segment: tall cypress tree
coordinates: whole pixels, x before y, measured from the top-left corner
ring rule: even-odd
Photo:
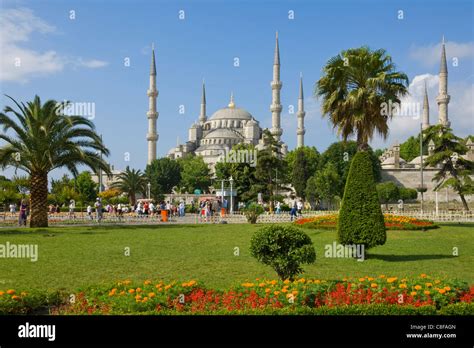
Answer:
[[[304,152],[302,148],[299,148],[297,151],[292,173],[292,184],[295,190],[298,197],[305,197],[305,192],[307,180],[308,180],[310,176],[308,172],[308,165],[306,157]]]

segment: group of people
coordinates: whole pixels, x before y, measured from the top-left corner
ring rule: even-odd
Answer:
[[[223,209],[227,212],[228,204],[228,203],[226,199],[221,200],[221,199],[212,200],[208,199],[204,200],[199,203],[199,213],[201,220],[209,221],[209,219],[213,216],[217,214]]]

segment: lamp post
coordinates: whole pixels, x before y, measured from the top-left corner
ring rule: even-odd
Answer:
[[[233,180],[234,180],[231,175],[229,179],[230,185],[230,213],[233,214]]]
[[[423,202],[424,198],[423,193],[424,193],[423,176],[423,145],[422,141],[423,135],[422,136],[423,126],[421,122],[420,124],[420,164],[421,184],[420,190],[421,196],[421,218],[423,215]]]
[[[148,198],[150,201],[151,193],[151,184],[150,181],[147,185],[148,193]]]

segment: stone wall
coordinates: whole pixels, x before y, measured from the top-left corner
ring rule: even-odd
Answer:
[[[421,185],[421,178],[420,169],[412,169],[405,168],[401,169],[382,169],[382,182],[389,181],[393,182],[398,186],[402,186],[415,189]],[[423,169],[423,182],[427,190],[424,194],[424,200],[429,201],[435,201],[435,193],[432,189],[437,185],[432,179],[439,169]],[[438,191],[438,202],[454,201],[452,200],[460,201],[459,195],[450,189],[442,189]],[[466,199],[469,203],[474,201],[474,196],[466,196]],[[418,193],[418,199],[422,198],[421,197],[420,193]]]

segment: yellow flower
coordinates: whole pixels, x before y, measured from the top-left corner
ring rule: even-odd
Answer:
[[[261,283],[260,282],[259,287],[265,287],[266,284],[265,283]]]
[[[369,281],[373,281],[375,279],[371,277],[367,277],[368,282]]]
[[[6,293],[10,295],[11,295],[15,294],[15,290],[11,289],[9,289],[9,291],[8,289]]]
[[[153,298],[157,295],[153,292],[150,292],[148,295],[149,298]]]
[[[395,281],[399,278],[395,277],[389,277],[391,278],[387,278],[387,282],[390,283],[396,282]]]
[[[122,283],[125,285],[128,285],[132,282],[130,280],[126,280]]]
[[[295,290],[293,291],[292,292],[293,295],[297,295],[298,293],[299,292]]]
[[[405,284],[401,284],[400,283],[399,288],[407,288],[407,285]]]
[[[285,288],[284,287],[281,291],[284,293],[288,292],[289,291]]]
[[[307,281],[307,284],[309,284],[313,283],[313,279],[312,281],[311,279]]]
[[[172,286],[172,284],[167,285],[165,286],[165,290],[167,290],[171,288]]]
[[[305,278],[302,278],[298,281],[301,283],[305,283]]]
[[[247,287],[252,287],[255,285],[252,283],[243,283],[242,286]]]
[[[280,291],[274,291],[274,295],[276,295],[276,296],[280,294]]]
[[[416,285],[414,288],[417,290],[421,290],[423,288],[419,285]]]
[[[160,284],[158,284],[155,286],[158,290],[161,286],[161,282]]]
[[[371,283],[371,287],[373,288],[377,288],[378,285],[375,283]]]
[[[120,295],[124,295],[125,293],[125,291],[121,291],[120,294]]]
[[[144,285],[148,285],[152,283],[151,280],[146,280],[144,283]]]
[[[137,300],[141,300],[142,298],[142,296],[140,295],[136,295],[135,298]]]
[[[133,294],[135,291],[135,289],[130,289],[127,291],[131,294]]]
[[[382,274],[382,275],[379,276],[379,278],[385,278],[386,276]]]
[[[21,296],[27,296],[27,292],[21,292]]]
[[[144,297],[142,301],[143,303],[147,301],[148,301],[148,297]]]
[[[444,289],[438,289],[438,292],[441,294],[443,294],[447,291]]]
[[[271,291],[271,289],[270,288],[266,288],[265,291],[265,293],[270,293]]]
[[[291,283],[290,282],[290,281],[291,280],[287,279],[282,283],[287,284]]]
[[[447,286],[443,288],[447,291],[450,291],[452,289],[448,286]]]
[[[404,278],[405,279],[401,279],[401,282],[406,282],[408,280]]]
[[[0,291],[0,296],[3,296],[5,292],[4,291]]]
[[[137,288],[136,291],[136,292],[140,292],[143,290],[141,288]]]
[[[359,278],[360,283],[361,282],[365,281],[365,278]]]
[[[277,281],[276,280],[272,280],[270,283],[273,285],[276,285],[277,283]]]
[[[192,280],[188,283],[188,287],[189,285],[190,287],[196,284],[196,281],[194,280]]]
[[[314,283],[317,284],[321,283],[321,281],[319,280],[314,280]]]
[[[425,295],[430,295],[430,291],[426,290],[424,292]]]
[[[435,284],[438,284],[442,281],[439,280],[435,280]]]
[[[428,287],[432,287],[433,284],[429,282],[425,284],[427,288]]]
[[[427,275],[423,273],[423,274],[420,275],[421,278],[427,278]]]
[[[410,294],[412,295],[410,296],[414,296],[418,294],[417,293],[416,291],[412,291]]]

